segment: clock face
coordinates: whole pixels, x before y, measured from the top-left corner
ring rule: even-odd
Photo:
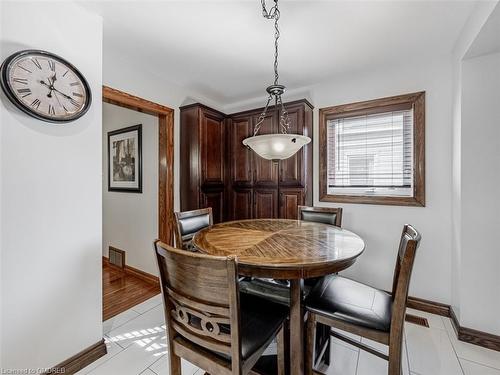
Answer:
[[[91,92],[85,79],[75,67],[60,57],[44,51],[33,51],[29,50],[16,53],[5,60],[1,68],[1,82],[3,90],[12,102],[23,111],[34,117],[45,121],[56,122],[66,122],[74,120],[82,116],[89,108],[91,101]]]

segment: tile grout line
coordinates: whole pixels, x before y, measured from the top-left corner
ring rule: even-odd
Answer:
[[[473,363],[479,365],[483,367],[486,367],[500,372],[500,369],[495,367],[493,367],[490,365],[489,365],[475,361],[466,358],[460,357],[458,357],[460,362],[460,360],[462,360]]]
[[[358,375],[359,362],[361,350],[358,349],[357,354],[356,367],[355,371],[355,375]]]
[[[462,364],[454,346],[453,341],[450,336],[450,334],[447,329],[446,332],[446,334],[449,340],[459,365],[463,375],[465,375],[465,372],[463,368]],[[440,317],[444,326],[446,327],[443,317]]]
[[[408,349],[408,339],[406,333],[406,329],[404,329],[404,338],[405,338],[404,342],[406,353],[406,357],[408,368],[409,375],[411,375],[410,360],[410,355]]]

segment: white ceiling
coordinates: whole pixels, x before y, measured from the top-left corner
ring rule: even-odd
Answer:
[[[263,95],[265,87],[273,82],[273,22],[262,18],[260,0],[246,1],[233,0],[220,2],[210,1],[131,1],[79,2],[85,7],[102,15],[104,20],[104,60],[111,56],[119,56],[139,69],[143,69],[225,105]],[[413,60],[420,60],[450,53],[467,18],[476,4],[471,1],[282,1],[280,5],[281,12],[280,65],[281,83],[292,89],[308,86],[340,75]]]
[[[479,33],[467,52],[465,58],[471,58],[487,54],[500,52],[500,2],[490,15],[488,19],[481,29]]]

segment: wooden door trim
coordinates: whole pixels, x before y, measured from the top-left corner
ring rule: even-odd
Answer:
[[[159,123],[159,179],[158,204],[158,222],[159,227],[158,236],[160,240],[171,245],[173,244],[173,218],[174,196],[174,174],[173,170],[174,164],[174,110],[170,108],[107,86],[103,86],[102,91],[102,100],[107,103],[149,114],[158,117]]]

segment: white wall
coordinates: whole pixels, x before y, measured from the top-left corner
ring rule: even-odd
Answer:
[[[451,137],[451,62],[448,58],[431,62],[418,62],[401,67],[394,67],[355,75],[312,88],[312,99],[315,106],[314,134],[315,140],[319,139],[318,126],[318,109],[333,105],[354,102],[419,91],[426,91],[426,207],[408,207],[344,204],[345,213],[343,226],[361,235],[366,240],[366,251],[355,265],[344,273],[359,280],[371,283],[380,288],[390,289],[398,242],[403,224],[409,223],[415,226],[422,234],[422,241],[416,259],[410,292],[411,295],[445,303],[450,303],[450,258],[451,254],[450,241]],[[316,140],[314,147],[314,204],[322,206],[339,206],[318,201],[319,193],[319,145]]]
[[[497,195],[500,184],[500,66],[500,52],[465,60],[462,67],[461,176],[462,197],[461,208],[463,222],[461,234],[462,247],[461,280],[461,325],[495,334],[500,334],[500,294],[498,290],[500,283],[500,254],[498,250],[497,231],[500,226],[500,200]]]
[[[452,285],[451,304],[455,314],[460,322],[461,318],[462,270],[462,243],[461,236],[463,231],[462,226],[462,219],[461,204],[462,200],[461,191],[461,178],[462,168],[461,164],[462,130],[462,60],[473,44],[475,40],[493,11],[497,5],[498,1],[484,1],[476,4],[474,9],[463,28],[460,35],[455,44],[452,55],[453,65],[453,79],[452,104],[453,108],[452,127],[452,187],[451,191],[452,199],[452,236],[451,240],[452,252],[451,262],[452,266]]]
[[[2,60],[15,51],[30,48],[44,49],[63,56],[76,65],[87,78],[95,99],[89,111],[83,118],[66,125],[51,125],[26,116],[12,106],[2,93],[0,108],[1,130],[1,262],[1,361],[4,368],[32,368],[53,366],[102,339],[101,269],[101,111],[102,20],[72,3],[2,2],[1,35],[1,56]]]
[[[410,291],[410,295],[450,304],[451,284],[451,268],[450,264],[451,252],[450,240],[451,236],[450,200],[451,178],[451,95],[452,85],[451,58],[443,58],[432,61],[417,61],[401,66],[395,66],[343,76],[329,82],[289,92],[286,97],[286,101],[305,97],[315,106],[314,115],[314,135],[313,155],[314,159],[313,194],[314,204],[318,206],[340,206],[344,208],[343,226],[361,235],[366,242],[366,251],[354,266],[344,272],[344,274],[384,289],[390,289],[398,243],[402,228],[405,223],[413,224],[422,234],[423,239],[416,260]],[[426,91],[426,207],[403,207],[378,205],[334,204],[319,202],[319,149],[318,116],[319,108],[401,94],[412,93],[417,91]],[[252,107],[263,103],[264,95],[260,102],[252,101],[227,107],[230,112]]]
[[[180,205],[179,176],[179,165],[180,143],[179,130],[180,118],[179,107],[196,102],[200,102],[219,110],[222,106],[218,103],[197,93],[191,92],[170,82],[164,80],[163,78],[144,70],[144,67],[138,67],[132,64],[118,52],[113,51],[109,48],[105,48],[104,52],[103,71],[103,84],[123,91],[174,109],[174,209],[179,211]]]
[[[109,245],[126,251],[126,264],[152,274],[157,274],[157,268],[153,254],[152,243],[158,236],[158,117],[106,103],[103,103],[103,200],[103,231],[102,252],[104,256],[108,256]],[[142,141],[143,189],[142,193],[132,193],[108,191],[108,153],[107,136],[108,132],[137,124],[142,124]]]

